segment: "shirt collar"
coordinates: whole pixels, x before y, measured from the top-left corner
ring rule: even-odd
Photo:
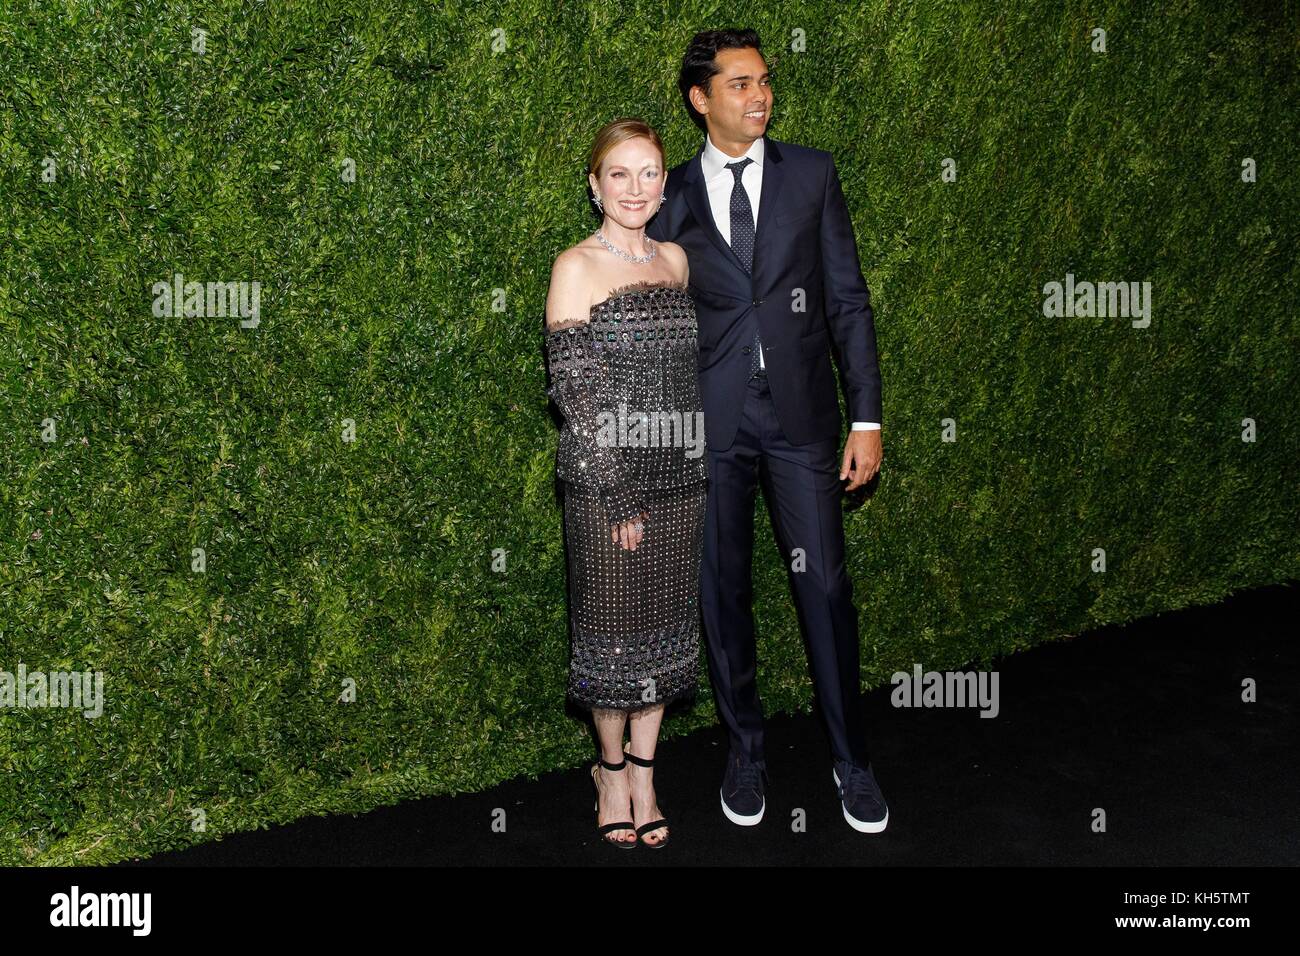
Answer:
[[[738,161],[741,157],[732,157],[722,151],[712,143],[711,139],[706,132],[706,140],[701,158],[701,171],[707,181],[722,173],[731,173],[725,169],[726,164]],[[758,137],[743,156],[749,157],[758,166],[762,167],[765,150],[765,137]]]

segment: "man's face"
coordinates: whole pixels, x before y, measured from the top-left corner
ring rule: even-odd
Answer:
[[[699,86],[692,89],[692,104],[704,117],[711,138],[731,142],[751,142],[764,134],[771,114],[773,96],[766,62],[758,50],[750,48],[720,50],[714,57],[719,73],[712,77],[708,97]]]

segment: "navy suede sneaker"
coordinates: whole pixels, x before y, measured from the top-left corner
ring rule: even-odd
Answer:
[[[765,770],[744,756],[733,752],[729,756],[720,795],[724,814],[733,823],[743,826],[753,826],[761,821],[765,809],[764,782]]]
[[[867,833],[877,833],[885,830],[888,820],[888,809],[869,763],[865,770],[847,761],[836,761],[833,770],[833,778],[839,793],[845,819],[857,831]]]

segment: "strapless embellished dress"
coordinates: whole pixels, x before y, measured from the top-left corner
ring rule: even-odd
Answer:
[[[630,711],[692,697],[697,687],[700,624],[699,587],[707,481],[702,405],[698,387],[696,314],[685,285],[649,282],[620,287],[591,308],[589,316],[552,321],[545,331],[549,392],[564,416],[555,465],[564,490],[564,523],[568,560],[571,650],[567,696],[582,707]],[[612,527],[647,512],[637,550],[626,550],[611,537]]]

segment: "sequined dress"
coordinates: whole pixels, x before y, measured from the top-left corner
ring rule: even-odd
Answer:
[[[581,707],[632,710],[689,697],[696,692],[700,619],[698,601],[707,480],[702,407],[698,388],[696,315],[686,286],[660,282],[625,285],[591,308],[589,317],[553,321],[545,333],[550,395],[564,415],[555,465],[564,490],[564,525],[568,556],[571,650],[567,695]],[[648,511],[642,539],[635,551],[623,548],[610,537],[613,525]]]

